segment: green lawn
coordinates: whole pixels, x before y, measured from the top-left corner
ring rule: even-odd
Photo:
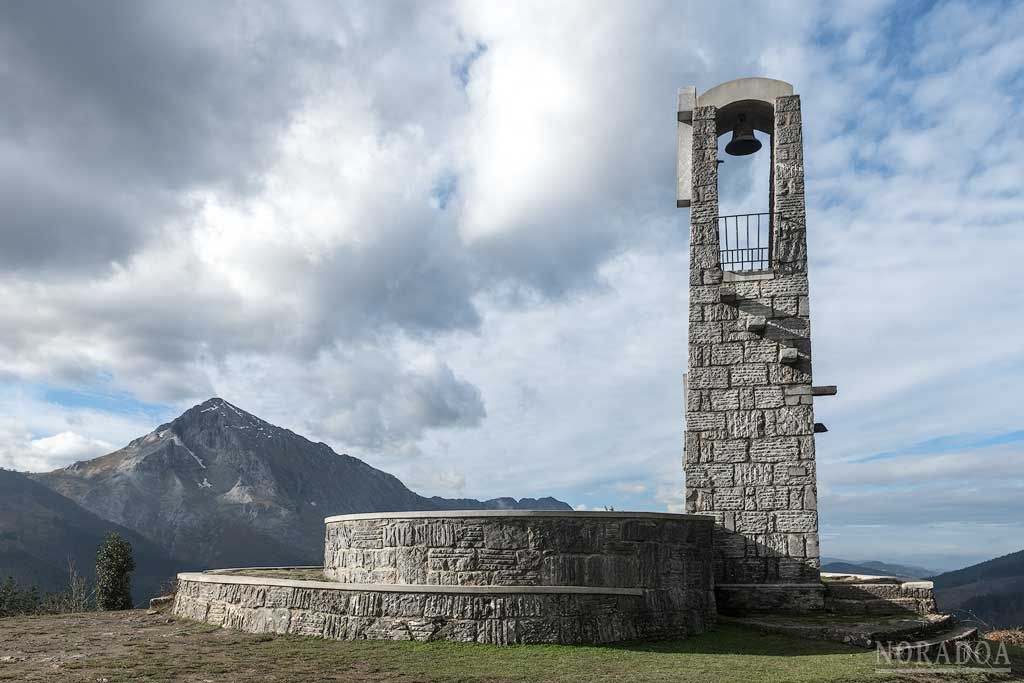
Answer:
[[[723,626],[714,632],[677,642],[596,647],[542,646],[504,647],[454,643],[334,642],[287,636],[250,635],[137,611],[121,613],[0,619],[0,680],[37,681],[170,681],[232,683],[246,681],[399,681],[409,683],[492,681],[550,681],[586,683],[613,682],[793,682],[912,680],[917,681],[988,680],[1020,680],[1024,679],[917,675],[900,679],[875,674],[875,653],[831,643],[800,640],[778,635],[765,635],[735,626]],[[1018,649],[1011,657],[1024,664],[1024,651]]]

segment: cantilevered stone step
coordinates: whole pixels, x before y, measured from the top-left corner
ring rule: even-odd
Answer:
[[[903,661],[917,661],[927,657],[934,657],[944,646],[951,659],[956,657],[956,644],[962,642],[971,642],[977,640],[978,634],[977,628],[961,625],[932,635],[927,638],[910,642],[889,640],[875,642],[887,647],[894,659],[899,659]]]
[[[809,639],[839,642],[863,648],[872,648],[878,642],[886,643],[915,642],[934,639],[941,633],[950,631],[956,620],[949,614],[933,614],[907,617],[883,616],[859,618],[827,614],[823,615],[763,615],[743,617],[718,616],[720,622],[737,624],[765,632],[778,633]]]
[[[910,618],[880,617],[877,622],[882,629],[869,633],[869,643],[882,642],[912,641],[926,639],[938,633],[952,629],[956,623],[956,618],[951,614],[929,614]]]

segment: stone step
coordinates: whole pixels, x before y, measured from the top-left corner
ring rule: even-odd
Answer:
[[[950,659],[956,659],[956,643],[976,641],[978,637],[978,628],[962,625],[933,634],[925,639],[913,641],[889,640],[880,640],[875,643],[887,648],[894,660],[907,661],[920,661],[925,658],[931,658],[940,653],[944,645]]]
[[[950,630],[955,624],[954,616],[946,614],[931,614],[927,615],[909,615],[905,617],[881,616],[853,619],[847,616],[809,615],[769,615],[734,617],[719,615],[718,622],[738,624],[764,632],[779,633],[808,639],[834,641],[865,648],[872,648],[876,642],[914,642],[933,638],[939,633]]]
[[[887,622],[883,622],[885,627],[869,634],[869,643],[882,642],[914,641],[928,638],[936,634],[953,628],[956,623],[956,618],[951,614],[928,614],[920,617],[903,619]]]
[[[827,611],[841,615],[892,615],[913,613],[920,614],[928,614],[934,612],[935,608],[934,600],[911,598],[887,598],[831,599],[826,596],[825,607]]]

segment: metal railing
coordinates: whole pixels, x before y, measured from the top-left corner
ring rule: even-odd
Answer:
[[[720,265],[724,271],[734,271],[763,270],[770,268],[771,238],[771,222],[769,213],[752,213],[718,217],[718,224],[720,247]]]

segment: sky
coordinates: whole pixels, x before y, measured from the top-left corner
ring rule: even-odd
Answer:
[[[839,386],[837,397],[818,399],[815,417],[830,429],[817,437],[822,554],[836,558],[916,562],[940,570],[1024,548],[1024,311],[1020,271],[1024,258],[1024,125],[1024,4],[989,2],[455,2],[14,2],[0,7],[0,467],[41,472],[109,452],[213,395],[396,475],[419,494],[448,496],[556,496],[581,509],[681,510],[689,213],[675,207],[675,92],[690,83],[702,91],[733,78],[764,75],[793,83],[803,105],[815,382]],[[767,211],[767,154],[723,165],[721,213]]]

